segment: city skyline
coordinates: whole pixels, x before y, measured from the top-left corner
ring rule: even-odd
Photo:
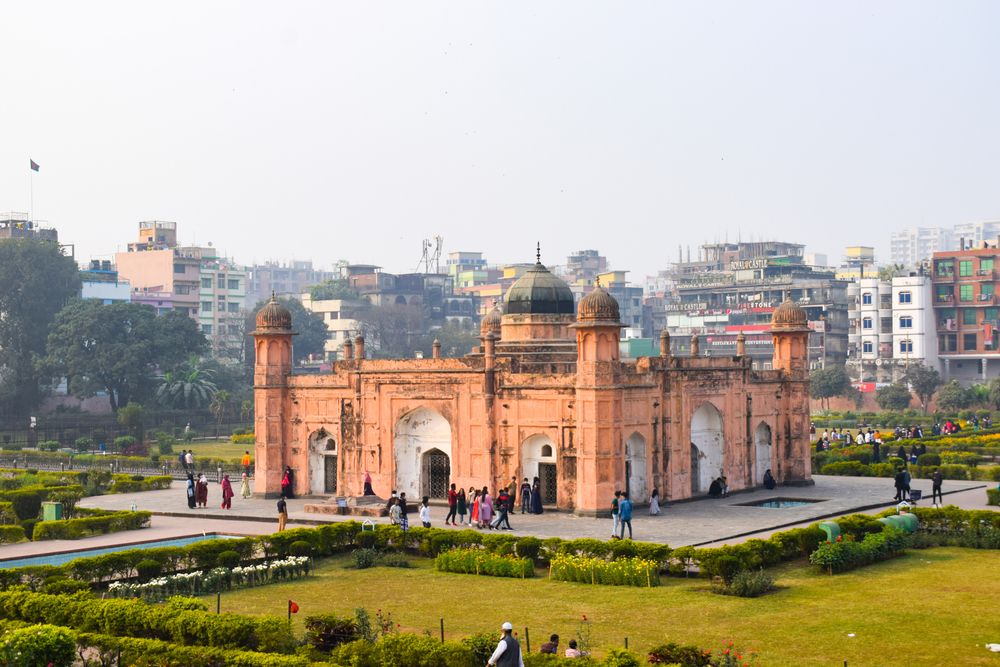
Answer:
[[[422,239],[443,235],[446,250],[481,250],[494,262],[530,261],[540,240],[545,263],[560,264],[574,249],[597,248],[637,283],[676,259],[677,248],[724,240],[781,239],[801,243],[837,263],[845,245],[870,244],[887,261],[890,231],[915,226],[947,226],[1000,216],[995,190],[1000,94],[994,64],[1000,57],[989,30],[1000,10],[992,4],[839,4],[835,9],[770,3],[703,5],[641,3],[625,9],[578,3],[533,7],[529,20],[498,6],[360,7],[299,3],[278,14],[261,5],[175,5],[161,9],[104,2],[97,11],[67,3],[44,11],[27,4],[6,9],[11,24],[20,26],[0,47],[11,66],[0,75],[4,90],[26,102],[5,107],[5,149],[0,160],[0,210],[27,210],[31,205],[29,158],[41,166],[33,178],[33,215],[55,226],[81,259],[108,258],[127,243],[138,220],[177,220],[185,242],[208,243],[245,263],[309,258],[324,268],[340,258],[376,262],[397,273],[417,267]]]

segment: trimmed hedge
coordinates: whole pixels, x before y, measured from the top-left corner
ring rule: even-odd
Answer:
[[[81,518],[40,522],[34,527],[33,541],[39,541],[53,539],[60,539],[73,540],[91,536],[144,528],[149,526],[152,512],[147,511],[137,511],[133,512],[116,512],[112,514],[103,516],[93,516]]]
[[[0,527],[0,544],[11,544],[26,541],[27,538],[23,527],[14,525],[5,525]]]
[[[127,474],[114,474],[112,483],[108,491],[110,493],[125,493],[140,492],[154,490],[161,490],[170,488],[173,478],[165,475],[145,477],[139,476],[139,479]]]
[[[435,558],[435,565],[438,571],[458,573],[501,577],[524,578],[534,576],[534,568],[531,560],[510,555],[498,555],[479,548],[458,548],[442,552]]]
[[[995,489],[987,489],[987,504],[997,506],[995,505],[1000,505],[1000,487]]]
[[[810,562],[831,574],[849,570],[893,557],[901,553],[909,543],[907,535],[895,528],[888,526],[881,532],[867,535],[859,542],[852,540],[844,540],[836,542],[823,542],[810,557]]]

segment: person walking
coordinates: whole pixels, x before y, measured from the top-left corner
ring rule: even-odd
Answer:
[[[401,519],[400,509],[397,497],[390,500],[390,505],[388,513],[391,525],[400,525]]]
[[[628,492],[623,492],[621,501],[619,503],[620,539],[624,539],[625,527],[628,526],[629,539],[632,540],[632,504],[629,498]]]
[[[649,513],[652,517],[660,514],[660,510],[658,493],[658,489],[654,488],[651,494],[649,504]]]
[[[903,474],[901,469],[897,469],[897,470],[894,476],[894,487],[896,492],[893,500],[898,501],[902,500]]]
[[[185,455],[185,462],[186,468],[193,471],[194,467],[194,459],[192,450],[186,450]]]
[[[188,472],[187,476],[186,491],[188,507],[193,510],[196,506],[196,487],[193,473]]]
[[[531,486],[527,477],[525,477],[520,487],[521,507],[521,514],[531,511]]]
[[[910,495],[911,481],[912,479],[908,467],[904,467],[902,475],[902,490],[903,500],[910,500]]]
[[[540,481],[538,477],[534,477],[531,493],[531,499],[532,513],[537,514],[543,514],[542,499],[540,489]]]
[[[287,505],[285,497],[282,495],[277,502],[278,522],[278,532],[284,531],[287,520]]]
[[[197,503],[199,507],[207,507],[208,497],[208,491],[209,485],[205,475],[202,471],[199,475],[196,485],[196,491]]]
[[[502,624],[502,635],[500,641],[488,660],[487,665],[494,667],[524,667],[524,662],[519,642],[512,636],[513,626],[509,621]]]
[[[456,510],[459,524],[465,525],[465,519],[467,512],[467,499],[464,489],[459,489],[456,499]]]
[[[479,513],[480,517],[480,525],[492,529],[491,522],[493,515],[493,501],[488,492],[488,487],[484,487],[480,499],[480,509]]]
[[[235,495],[228,474],[224,474],[221,485],[222,499],[221,507],[224,509],[231,509],[231,501],[234,495]]]
[[[423,496],[419,512],[420,519],[424,528],[430,528],[431,526],[430,518],[429,497],[427,496]]]
[[[472,490],[473,492],[472,508],[470,514],[470,518],[469,525],[472,526],[479,527],[480,499],[480,492],[477,490]]]
[[[611,505],[611,510],[613,525],[611,536],[613,538],[617,538],[619,530],[619,507],[621,492],[616,489]]]
[[[188,470],[188,467],[186,457],[187,450],[182,450],[178,457],[178,461],[180,465],[184,470]]]
[[[513,530],[509,522],[510,500],[508,492],[506,488],[502,488],[497,498],[496,509],[496,517],[493,522],[493,527],[504,530]]]
[[[943,475],[940,469],[936,468],[932,476],[932,505],[937,506],[942,506],[943,504],[942,486],[943,480]]]
[[[248,499],[252,496],[252,492],[250,488],[249,482],[249,478],[248,474],[244,472],[242,475],[240,493],[243,499]]]
[[[456,488],[456,484],[452,483],[447,494],[447,499],[449,510],[445,519],[445,525],[455,525],[455,520],[457,513],[457,506],[458,494]]]
[[[252,460],[248,450],[245,450],[244,454],[241,460],[241,464],[244,470],[244,475],[250,476],[252,472],[251,467]]]
[[[408,521],[408,510],[405,491],[404,493],[400,493],[397,503],[399,508],[400,517],[399,518],[400,526],[404,532],[408,531],[409,524]]]

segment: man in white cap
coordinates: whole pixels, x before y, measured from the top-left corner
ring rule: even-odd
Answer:
[[[519,643],[512,635],[512,624],[509,622],[504,622],[502,626],[503,634],[495,650],[489,659],[487,664],[491,666],[502,667],[524,667],[524,664]]]

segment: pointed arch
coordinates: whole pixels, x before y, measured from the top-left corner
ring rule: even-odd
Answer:
[[[648,501],[648,480],[646,452],[646,439],[636,431],[631,434],[625,442],[625,472],[626,488],[633,502],[642,503]]]
[[[452,465],[452,436],[450,422],[438,412],[428,407],[419,407],[405,414],[396,421],[394,433],[395,488],[401,493],[406,493],[409,502],[417,502],[421,495],[435,495],[424,491],[438,487],[438,478],[447,468],[449,476]],[[425,455],[436,449],[437,454],[425,458]],[[436,478],[432,481],[428,477],[433,474]],[[441,459],[438,453],[446,458]]]
[[[723,417],[721,411],[711,402],[705,401],[692,414],[690,426],[691,441],[692,471],[692,494],[707,493],[712,481],[723,474],[724,459],[723,452]]]
[[[757,426],[754,432],[755,464],[753,480],[755,484],[762,484],[764,475],[767,470],[772,468],[772,460],[773,442],[771,426],[766,421],[761,421]]]

